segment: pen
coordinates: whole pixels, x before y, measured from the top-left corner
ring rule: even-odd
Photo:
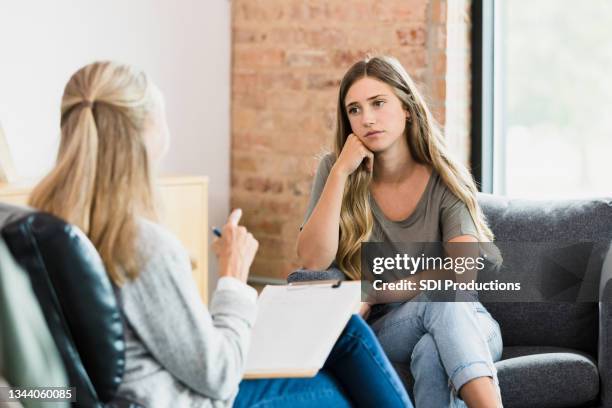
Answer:
[[[220,238],[222,235],[221,230],[217,227],[212,227],[212,231],[214,235]]]

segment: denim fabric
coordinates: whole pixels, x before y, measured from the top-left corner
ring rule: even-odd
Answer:
[[[413,407],[398,375],[385,355],[373,332],[361,317],[353,315],[339,339],[333,348],[322,370],[314,378],[291,379],[243,380],[233,407],[255,407],[259,408],[286,407],[348,407],[352,406],[363,407]]]
[[[370,322],[384,350],[391,361],[398,364],[409,364],[414,380],[414,399],[416,407],[466,407],[465,403],[458,397],[457,392],[464,384],[473,379],[485,376],[492,377],[499,388],[494,362],[500,360],[503,347],[499,325],[479,302],[440,302],[413,301],[400,304],[388,305],[377,310]]]

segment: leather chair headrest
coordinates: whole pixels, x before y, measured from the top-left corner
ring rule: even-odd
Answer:
[[[78,366],[84,367],[101,402],[112,400],[122,380],[125,366],[125,345],[122,319],[115,295],[101,259],[94,246],[79,229],[51,215],[43,213],[32,213],[8,224],[2,230],[2,235],[15,259],[29,274],[36,294],[55,338],[61,353],[67,366],[69,375],[79,375]],[[58,331],[64,329],[66,339],[58,338]],[[78,354],[69,351],[71,347],[76,348]]]

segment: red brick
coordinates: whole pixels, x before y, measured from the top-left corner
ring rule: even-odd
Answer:
[[[278,258],[272,259],[268,259],[261,257],[256,257],[251,268],[250,276],[265,276],[276,279],[286,279],[289,273],[299,268],[298,263],[294,260],[278,260]]]
[[[401,0],[403,1],[389,2],[379,2],[380,6],[385,5],[382,11],[379,15],[381,20],[386,21],[409,21],[426,22],[426,13],[428,2],[421,0]]]
[[[262,236],[258,238],[259,244],[259,255],[261,259],[267,259],[292,258],[296,256],[296,246],[295,242],[288,242],[284,239],[266,236]]]
[[[282,26],[280,27],[271,27],[268,32],[269,34],[268,39],[269,43],[277,46],[282,45],[288,45],[292,48],[298,47],[303,43],[305,38],[305,34],[304,29],[300,27],[290,26]]]
[[[396,57],[402,64],[409,74],[413,75],[416,70],[425,68],[427,64],[427,55],[426,50],[420,47],[406,47],[396,53]]]
[[[260,153],[267,153],[277,151],[277,144],[273,137],[268,134],[260,134],[253,132],[233,132],[232,136],[232,149],[248,149]]]
[[[447,4],[446,0],[431,0],[431,4],[432,12],[431,14],[432,18],[432,23],[437,24],[446,24],[446,16]]]
[[[259,109],[263,109],[267,107],[266,93],[255,90],[249,93],[243,93],[233,89],[232,94],[232,103],[241,108]]]
[[[256,233],[266,234],[274,236],[278,236],[282,231],[284,223],[283,221],[275,219],[253,219],[249,217],[245,217],[242,221],[243,223],[251,232]]]
[[[305,78],[298,73],[292,72],[267,72],[259,73],[235,71],[232,76],[232,91],[238,94],[247,93],[252,93],[269,90],[299,90],[304,88],[304,84]]]
[[[442,51],[446,49],[446,27],[445,25],[442,25],[438,26],[432,27],[432,31],[435,33],[433,38],[435,38],[435,42],[434,46],[439,50]]]
[[[404,46],[409,45],[413,46],[416,45],[424,45],[426,40],[426,33],[424,27],[420,26],[409,28],[396,30],[396,35],[400,45]]]
[[[272,49],[258,47],[251,45],[234,46],[233,55],[235,66],[243,66],[249,68],[254,68],[269,67],[281,65],[283,63],[285,56],[284,50],[280,49]]]
[[[330,15],[330,8],[328,2],[321,1],[319,2],[293,1],[288,1],[291,5],[290,16],[292,20],[303,21],[327,19]]]
[[[283,190],[283,182],[279,180],[275,180],[269,177],[252,176],[245,179],[243,183],[243,187],[248,191],[263,193],[267,193],[268,192],[274,194],[281,193]]]
[[[360,23],[369,21],[376,17],[377,7],[376,2],[370,1],[364,1],[354,0],[349,4],[343,1],[334,3],[329,9],[329,13],[327,17],[333,21],[338,22],[346,23],[351,21]]]
[[[297,50],[293,51],[288,51],[286,57],[285,63],[290,67],[306,67],[319,66],[327,64],[329,60],[329,57],[326,51],[320,50]]]
[[[330,89],[337,90],[340,84],[341,78],[335,77],[330,77],[329,75],[321,74],[312,74],[307,76],[307,89]]]
[[[273,195],[253,192],[249,192],[238,187],[232,188],[232,197],[231,202],[233,207],[242,207],[254,209],[256,214],[265,214],[276,217],[297,216],[303,216],[305,210],[300,201],[295,199],[293,196],[284,194],[278,195]],[[240,178],[241,174],[236,177]]]
[[[299,167],[300,163],[300,157],[295,155],[281,154],[274,152],[264,155],[245,149],[237,149],[232,151],[232,158],[233,168],[244,170],[252,171],[258,174],[276,174],[291,178],[302,175]]]
[[[257,161],[255,157],[244,156],[240,157],[236,157],[235,153],[233,151],[232,154],[231,166],[233,171],[236,171],[254,173],[257,171]]]
[[[366,58],[367,56],[371,56],[381,54],[380,50],[370,49],[351,49],[347,50],[344,49],[340,50],[335,50],[332,57],[332,63],[336,66],[340,66],[347,70],[355,63]]]
[[[265,2],[249,0],[234,0],[232,3],[232,12],[234,22],[247,22],[251,23],[255,22],[274,21],[283,20],[286,16],[286,11],[282,4],[287,2],[283,0],[272,1],[268,0]]]
[[[248,44],[256,43],[260,43],[265,41],[267,37],[267,33],[260,30],[252,29],[242,29],[234,27],[232,31],[232,40],[235,44],[250,43]]]
[[[442,102],[446,100],[446,83],[445,78],[437,78],[435,82],[435,87],[433,91],[434,93],[434,98],[438,101],[442,101]]]
[[[445,53],[441,53],[433,58],[433,74],[434,76],[439,77],[445,76],[447,67],[447,57]]]
[[[291,192],[294,196],[299,197],[308,197],[310,194],[312,186],[312,180],[311,179],[307,180],[292,180],[288,181],[287,186],[287,190]]]
[[[332,45],[337,48],[343,47],[347,46],[351,33],[335,28],[329,27],[318,27],[313,30],[306,31],[304,40],[309,47],[320,47],[323,45],[327,46]]]

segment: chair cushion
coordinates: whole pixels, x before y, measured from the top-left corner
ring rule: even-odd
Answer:
[[[604,257],[612,240],[612,199],[572,200],[557,200],[553,201],[512,199],[480,193],[478,199],[505,257],[502,270],[531,282],[526,289],[537,293],[539,281],[551,278],[550,273],[564,273],[563,266],[567,266],[584,284],[579,284],[574,292],[564,294],[574,298],[590,293],[586,298],[596,296]],[[597,349],[598,305],[595,301],[543,302],[522,303],[523,302],[483,302],[496,320],[500,323],[504,344],[508,346],[555,346],[580,350],[594,355]],[[529,243],[549,243],[546,245],[529,245]],[[555,267],[554,262],[560,263],[562,267]]]
[[[503,353],[502,360],[496,363],[504,406],[508,408],[537,407],[541,408],[568,407],[580,406],[596,399],[599,393],[599,373],[595,362],[589,355],[570,349],[554,347],[506,347]]]
[[[595,355],[597,348],[598,324],[598,303],[485,303],[487,309],[500,325],[504,346],[550,346],[563,347],[578,350]]]
[[[80,230],[51,215],[42,213],[32,213],[5,226],[2,230],[2,235],[14,258],[29,274],[35,292],[51,327],[64,329],[64,338],[58,346],[64,357],[68,356],[74,361],[65,361],[67,366],[79,365],[79,356],[100,400],[104,402],[112,399],[123,378],[125,362],[125,347],[121,316],[114,293],[103,264],[95,248]],[[78,356],[70,355],[71,338],[78,352]]]
[[[599,392],[599,373],[594,360],[588,355],[572,349],[553,347],[505,347],[501,361],[496,363],[503,401],[505,408],[528,408],[577,407],[596,399]],[[414,380],[408,364],[393,364],[408,392],[413,395]]]
[[[513,199],[505,197],[480,193],[478,200],[495,234],[497,241],[539,242],[556,241],[587,241],[612,240],[612,198],[608,198],[581,200],[535,200]]]

